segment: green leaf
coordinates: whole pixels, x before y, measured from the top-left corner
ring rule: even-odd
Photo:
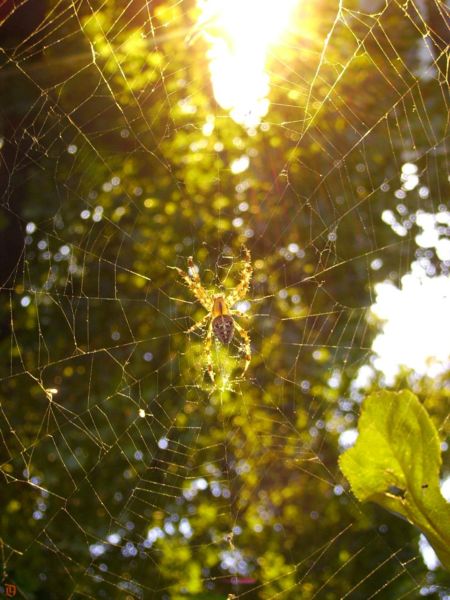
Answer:
[[[359,422],[359,436],[354,446],[342,454],[339,461],[341,470],[350,483],[353,492],[360,501],[373,501],[385,508],[401,515],[421,530],[430,542],[444,567],[450,570],[450,505],[441,495],[439,481],[441,463],[440,444],[438,434],[427,412],[415,395],[408,391],[398,392],[381,391],[370,395],[364,401]]]

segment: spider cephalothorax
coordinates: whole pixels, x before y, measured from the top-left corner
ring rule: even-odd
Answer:
[[[252,275],[251,258],[249,250],[244,247],[244,265],[238,285],[226,294],[219,294],[204,289],[192,257],[188,257],[188,273],[176,267],[172,267],[178,272],[196,298],[208,312],[206,316],[188,330],[188,333],[205,326],[208,321],[205,345],[207,357],[207,370],[212,380],[214,380],[214,374],[212,363],[211,345],[213,335],[223,344],[228,345],[233,338],[235,331],[242,337],[245,358],[244,373],[247,369],[251,359],[250,348],[250,339],[248,333],[234,320],[233,316],[245,316],[239,311],[232,308],[239,301],[244,299],[247,293]]]

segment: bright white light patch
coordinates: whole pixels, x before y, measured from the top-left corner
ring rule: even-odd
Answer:
[[[250,160],[249,162],[249,158],[247,155],[243,155],[238,159],[234,160],[231,164],[231,170],[233,174],[238,174],[245,171],[249,166]]]
[[[169,444],[168,445],[168,440],[165,438],[161,438],[158,442],[158,447],[161,449],[167,449]]]
[[[122,538],[120,536],[118,533],[112,533],[106,538],[110,544],[118,544]]]
[[[352,447],[356,441],[359,432],[355,429],[348,429],[341,433],[339,437],[338,443],[341,448],[346,449]]]
[[[403,186],[402,186],[404,190],[409,191],[413,190],[419,183],[419,178],[417,174],[418,168],[416,164],[410,163],[404,163],[402,167],[401,181],[403,182]]]
[[[193,531],[191,526],[187,518],[182,518],[179,525],[179,530],[182,534],[184,537],[189,539],[193,535]]]
[[[268,94],[269,90],[269,76],[266,71],[266,64],[269,47],[275,43],[287,26],[293,9],[298,0],[279,0],[275,3],[271,0],[198,0],[198,5],[201,11],[198,27],[211,46],[208,53],[214,95],[219,105],[228,110],[235,121],[249,128],[257,126],[267,113],[269,106]]]
[[[443,234],[444,226],[450,225],[450,212],[446,211],[441,211],[436,214],[417,211],[416,216],[416,223],[423,230],[415,238],[416,243],[423,248],[430,248],[435,247],[437,256],[440,260],[445,261],[450,260],[450,239]]]
[[[247,312],[250,308],[250,303],[247,301],[241,301],[237,303],[236,308],[239,311],[243,313]]]
[[[402,175],[411,175],[417,173],[418,169],[417,165],[407,162],[402,165]]]
[[[428,277],[418,263],[413,263],[412,272],[402,278],[401,290],[389,282],[378,284],[375,288],[377,297],[371,311],[384,322],[382,332],[374,340],[373,349],[378,356],[374,363],[375,367],[384,373],[388,382],[392,382],[402,365],[412,369],[420,375],[436,376],[448,366],[450,358],[449,340],[450,336],[450,279],[444,276]]]
[[[426,538],[422,533],[419,539],[419,549],[422,555],[423,560],[426,566],[430,570],[435,570],[440,566],[440,562],[436,554]]]
[[[103,544],[97,543],[98,544],[93,544],[89,546],[89,550],[92,557],[95,558],[105,553],[106,549],[106,548]]]
[[[441,493],[444,498],[449,502],[450,502],[450,477],[449,475],[441,484]]]

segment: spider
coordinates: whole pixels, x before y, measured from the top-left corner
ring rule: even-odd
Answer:
[[[207,370],[210,377],[214,383],[214,372],[212,364],[212,354],[211,350],[213,335],[224,345],[229,344],[233,338],[235,331],[239,334],[243,342],[245,364],[242,375],[246,372],[251,360],[250,339],[248,332],[241,327],[232,316],[245,316],[243,313],[232,308],[237,302],[244,299],[248,291],[252,274],[251,258],[250,251],[244,246],[244,264],[238,285],[227,293],[216,293],[203,287],[197,268],[193,261],[193,257],[189,257],[187,261],[188,267],[188,273],[176,267],[169,267],[175,270],[184,281],[194,296],[208,312],[201,320],[193,325],[186,333],[190,333],[197,329],[202,327],[209,321],[204,342],[207,360]]]

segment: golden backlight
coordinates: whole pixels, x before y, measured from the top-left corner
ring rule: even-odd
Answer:
[[[215,99],[222,108],[229,111],[232,118],[237,122],[249,128],[256,126],[267,113],[269,106],[268,98],[270,79],[267,69],[267,61],[270,48],[276,44],[287,27],[294,7],[300,0],[197,0],[201,12],[198,27],[210,46],[208,53],[212,83]]]

